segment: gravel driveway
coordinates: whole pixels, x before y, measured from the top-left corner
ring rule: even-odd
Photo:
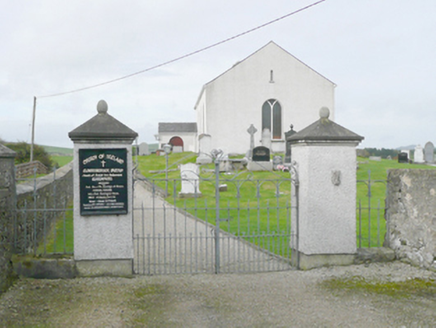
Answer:
[[[436,273],[416,268],[403,263],[394,262],[386,264],[376,264],[342,267],[321,268],[308,271],[293,271],[251,274],[136,276],[132,278],[81,278],[69,280],[43,280],[21,279],[8,291],[0,297],[0,322],[3,327],[158,327],[403,327],[434,327],[436,323]],[[415,282],[419,282],[417,287],[409,288]],[[379,286],[374,289],[367,286]]]

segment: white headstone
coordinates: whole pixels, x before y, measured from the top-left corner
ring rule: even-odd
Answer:
[[[212,163],[211,150],[212,150],[211,143],[211,136],[207,134],[202,134],[198,137],[199,141],[199,153],[196,162],[198,164],[208,164]]]
[[[149,155],[150,154],[148,144],[144,142],[143,142],[139,145],[138,150],[138,155],[143,156]]]
[[[181,190],[178,197],[184,198],[197,197],[202,195],[199,189],[199,169],[197,165],[193,163],[186,164],[180,165],[181,177],[182,181]]]
[[[183,147],[181,146],[173,146],[172,148],[172,152],[175,153],[182,153],[183,151]]]
[[[424,156],[425,162],[429,163],[433,163],[434,161],[434,146],[432,142],[428,142],[425,144],[424,151]]]
[[[415,147],[414,156],[414,163],[424,163],[424,154],[422,146],[418,145]]]
[[[267,147],[265,148],[271,149],[271,134],[270,130],[266,128],[262,132],[262,146]]]

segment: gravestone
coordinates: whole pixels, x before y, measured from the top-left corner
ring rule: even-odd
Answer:
[[[182,181],[181,190],[179,193],[179,198],[189,198],[200,197],[201,193],[199,189],[199,168],[196,164],[192,163],[184,164],[180,166],[181,178]]]
[[[253,161],[264,162],[270,161],[270,149],[266,147],[262,146],[258,146],[253,149],[253,153],[252,158]]]
[[[408,154],[404,152],[400,152],[398,155],[398,163],[408,163]]]
[[[202,134],[198,137],[199,143],[199,153],[197,158],[196,161],[197,164],[208,164],[212,163],[212,158],[211,153],[212,149],[211,142],[211,136],[208,134]]]
[[[219,159],[219,172],[230,172],[234,171],[233,167],[228,155],[226,154],[222,154]]]
[[[269,149],[271,149],[271,133],[269,129],[268,128],[264,128],[262,132],[262,137],[261,141],[262,145],[263,146]]]
[[[183,146],[172,146],[172,152],[175,153],[182,153],[183,151]]]
[[[381,156],[371,156],[370,155],[369,160],[376,161],[381,161]]]
[[[247,158],[251,160],[252,156],[252,152],[254,147],[254,135],[257,131],[257,130],[252,123],[247,130],[247,131],[250,135],[250,147],[249,149]]]
[[[252,160],[248,162],[247,167],[248,170],[253,171],[271,171],[273,168],[272,163],[270,159],[270,149],[266,147],[262,146],[258,146],[258,147],[253,148],[252,156]]]
[[[275,170],[279,170],[278,166],[279,167],[281,167],[283,164],[283,157],[281,156],[274,156],[273,159],[273,169]]]
[[[433,163],[434,161],[434,146],[432,142],[428,142],[425,144],[424,151],[424,159],[426,163]]]
[[[143,156],[150,155],[148,144],[144,142],[143,142],[139,145],[138,150],[138,154],[139,156]]]
[[[290,130],[286,132],[285,131],[286,149],[286,153],[284,162],[287,163],[291,163],[291,145],[288,139],[289,138],[297,132],[293,130],[293,125],[290,125]]]
[[[414,155],[414,163],[424,163],[424,154],[423,149],[421,145],[417,145],[415,148]]]

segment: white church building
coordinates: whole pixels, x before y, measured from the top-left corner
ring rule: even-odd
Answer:
[[[255,137],[255,146],[261,145],[262,131],[267,128],[270,132],[272,152],[285,152],[285,132],[289,131],[291,123],[296,131],[301,130],[318,119],[320,107],[327,106],[330,110],[330,119],[334,121],[334,96],[335,84],[276,44],[272,41],[203,86],[195,106],[197,121],[197,137],[203,134],[211,135],[211,148],[218,148],[227,153],[236,153],[245,154],[250,146],[250,136],[247,131],[252,123],[257,130]],[[198,141],[191,147],[198,152]],[[175,137],[178,132],[173,131]]]

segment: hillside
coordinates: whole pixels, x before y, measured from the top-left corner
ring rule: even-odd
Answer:
[[[40,147],[43,147],[48,154],[53,155],[57,155],[72,156],[73,154],[73,149],[71,148],[58,147],[48,146],[44,146],[44,145]]]

